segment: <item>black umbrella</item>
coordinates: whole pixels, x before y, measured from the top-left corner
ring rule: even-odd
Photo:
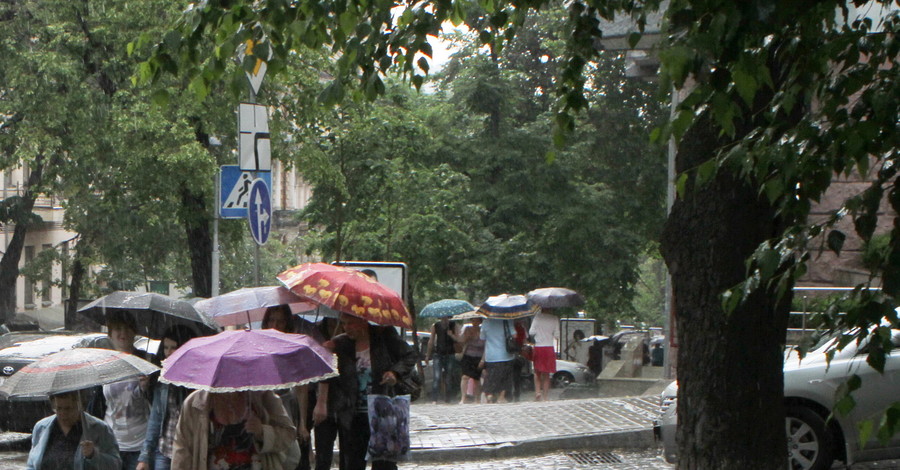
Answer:
[[[559,287],[548,287],[533,290],[527,294],[529,300],[543,308],[551,309],[553,308],[576,307],[584,304],[584,299],[582,295],[573,290]]]
[[[211,318],[197,310],[190,302],[176,299],[160,294],[123,291],[117,291],[100,298],[80,308],[78,312],[99,323],[106,324],[107,315],[119,312],[128,312],[135,318],[137,329],[137,334],[157,339],[161,338],[165,331],[170,327],[176,324],[186,325],[201,335],[213,334],[219,331],[218,325]]]

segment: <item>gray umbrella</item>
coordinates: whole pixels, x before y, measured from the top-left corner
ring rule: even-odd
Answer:
[[[158,370],[158,367],[132,354],[107,349],[85,348],[74,348],[51,354],[24,367],[8,378],[0,388],[0,395],[16,398],[41,397],[84,389],[150,374]]]
[[[555,308],[576,307],[584,304],[584,299],[582,295],[573,290],[559,287],[549,287],[545,288],[541,288],[530,291],[527,295],[529,300],[543,308],[551,309]]]
[[[161,294],[123,291],[117,291],[100,298],[80,308],[78,312],[98,323],[105,324],[108,315],[126,311],[135,319],[137,326],[137,334],[159,339],[170,326],[177,324],[185,325],[201,335],[214,334],[220,330],[219,326],[207,315],[199,311],[188,301],[175,299]]]

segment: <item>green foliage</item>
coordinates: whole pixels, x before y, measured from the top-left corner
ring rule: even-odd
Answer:
[[[682,140],[701,116],[728,143],[712,155],[702,155],[676,178],[679,197],[718,173],[739,176],[777,209],[780,228],[747,260],[746,280],[728,291],[721,308],[730,313],[748,295],[762,290],[786,296],[816,249],[842,250],[843,238],[833,227],[846,216],[852,217],[855,232],[865,241],[873,236],[883,195],[894,211],[900,210],[900,189],[897,185],[899,91],[896,62],[900,48],[896,35],[900,22],[893,0],[851,3],[884,15],[876,20],[851,17],[848,2],[750,2],[677,0],[667,2],[665,41],[660,49],[662,90],[679,89],[679,102],[672,119],[657,137]],[[422,82],[417,54],[427,55],[426,40],[446,21],[465,22],[496,57],[504,53],[511,39],[521,32],[532,12],[550,6],[543,0],[516,2],[501,0],[482,1],[470,9],[469,2],[437,2],[391,14],[387,5],[364,1],[329,4],[235,1],[222,5],[216,2],[197,4],[184,15],[178,29],[185,39],[173,45],[162,42],[141,68],[144,78],[158,78],[163,71],[177,71],[206,84],[222,76],[224,68],[212,50],[232,50],[247,37],[267,38],[280,62],[301,45],[341,52],[342,60],[335,86],[364,85],[391,68],[404,72],[418,88]],[[648,11],[659,9],[660,1],[578,0],[566,3],[567,17],[558,66],[553,121],[556,131],[551,141],[560,146],[577,131],[577,112],[590,108],[592,88],[585,84],[600,53],[596,45],[602,36],[598,21],[629,15],[642,31]],[[489,172],[473,173],[473,189],[480,191],[492,235],[504,241],[499,250],[513,269],[529,263],[528,244],[514,234],[511,211],[502,191],[517,176],[528,175],[532,147],[516,148],[511,137],[520,124],[500,114],[504,108],[495,106],[485,122],[493,142],[502,143],[525,168],[496,168],[500,192],[491,194]],[[900,231],[894,228],[886,251],[876,267],[883,289],[876,295],[861,287],[854,294],[860,303],[836,321],[841,328],[862,327],[862,336],[878,334],[865,326],[886,316],[896,324],[895,306],[900,295]],[[824,220],[806,221],[813,203],[820,200],[834,177],[854,173],[873,174],[872,190],[852,199]],[[491,88],[474,87],[491,98]],[[587,186],[576,189],[578,194],[588,194]],[[331,92],[330,101],[344,96]],[[353,30],[348,15],[357,19]]]
[[[42,158],[44,174],[36,190],[62,199],[66,215],[63,226],[78,235],[77,242],[84,261],[98,267],[84,290],[85,295],[99,292],[90,282],[123,281],[143,282],[148,279],[169,279],[183,286],[190,286],[190,277],[176,278],[179,265],[192,261],[185,253],[188,243],[184,225],[197,218],[209,221],[213,211],[201,215],[182,209],[185,193],[203,194],[211,201],[217,150],[204,147],[202,136],[213,134],[233,143],[234,126],[230,104],[211,98],[203,106],[185,98],[177,80],[160,81],[159,90],[135,89],[130,82],[132,64],[127,55],[147,52],[147,37],[163,37],[171,16],[181,11],[178,3],[157,1],[127,2],[116,0],[98,0],[89,2],[16,2],[2,6],[0,41],[5,66],[0,71],[0,127],[0,167],[4,169],[33,165]],[[15,214],[16,198],[4,201],[5,214],[17,223],[27,223],[27,214]],[[169,109],[151,105],[168,100],[175,105]],[[141,35],[143,39],[124,47],[125,43]],[[47,271],[33,262],[29,269]]]

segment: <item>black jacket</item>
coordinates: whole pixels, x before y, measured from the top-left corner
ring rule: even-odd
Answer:
[[[373,326],[369,325],[370,356],[372,365],[372,394],[394,395],[394,391],[380,384],[382,375],[387,371],[393,371],[399,378],[411,373],[416,365],[416,353],[399,335],[394,327]],[[328,405],[329,409],[340,423],[348,427],[356,411],[358,395],[358,379],[357,375],[355,341],[344,333],[333,338],[335,347],[334,351],[337,356],[339,376],[329,380]]]

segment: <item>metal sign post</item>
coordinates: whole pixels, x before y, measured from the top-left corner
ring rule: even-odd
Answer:
[[[265,60],[257,56],[252,69],[246,71],[249,87],[249,103],[240,103],[238,110],[238,132],[239,136],[238,165],[234,170],[229,170],[229,181],[225,181],[226,170],[223,166],[222,193],[220,199],[223,215],[227,211],[231,218],[247,217],[251,233],[256,244],[254,266],[254,276],[256,285],[260,285],[260,245],[265,244],[268,239],[271,228],[272,214],[272,202],[270,190],[272,186],[271,167],[271,150],[267,107],[256,103],[257,96],[267,69],[267,62],[272,56],[272,51],[268,48],[268,55]],[[259,42],[250,39],[238,50],[238,59],[242,65],[247,55],[254,56],[253,49],[260,46],[267,47],[264,39]]]

